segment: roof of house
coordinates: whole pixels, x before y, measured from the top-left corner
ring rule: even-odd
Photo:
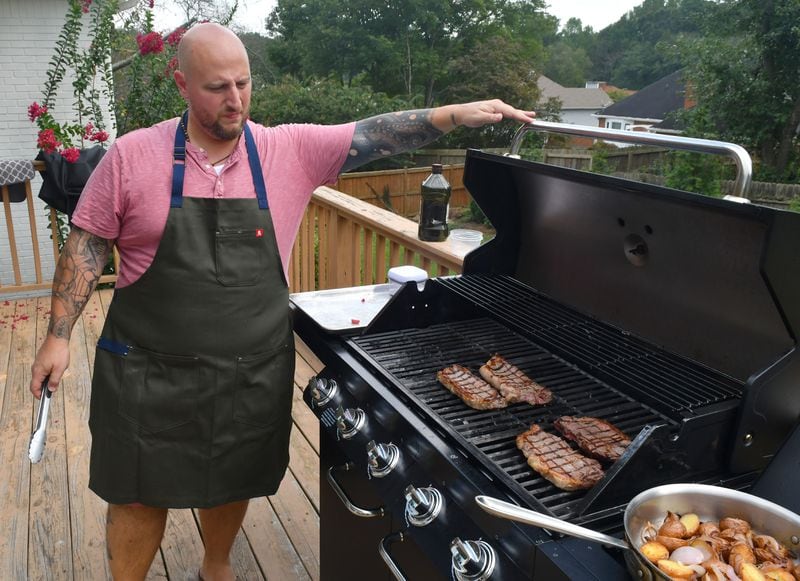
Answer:
[[[626,118],[659,121],[674,117],[669,114],[684,109],[685,101],[685,85],[682,78],[682,71],[679,70],[658,80],[640,90],[634,94],[603,109],[598,115],[605,117],[621,117]]]
[[[571,88],[565,87],[543,75],[539,75],[537,82],[541,96],[542,101],[552,98],[556,98],[560,100],[562,105],[562,110],[573,109],[599,110],[613,103],[613,101],[603,89]]]

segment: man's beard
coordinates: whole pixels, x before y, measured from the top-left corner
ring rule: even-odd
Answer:
[[[248,117],[248,111],[242,111],[242,119],[240,123],[231,128],[225,128],[217,118],[209,125],[204,123],[204,127],[216,138],[223,141],[229,141],[238,138],[242,133],[244,124]]]

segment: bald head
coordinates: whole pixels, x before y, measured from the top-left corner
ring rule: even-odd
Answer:
[[[208,58],[214,54],[227,59],[243,58],[249,64],[246,49],[238,37],[229,29],[217,23],[202,23],[192,27],[183,36],[179,44],[177,53],[178,59],[178,69],[189,76],[198,66],[203,67],[208,66]]]

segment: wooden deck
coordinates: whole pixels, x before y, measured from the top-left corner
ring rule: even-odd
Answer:
[[[110,578],[105,558],[105,504],[87,488],[90,439],[87,422],[94,349],[111,296],[109,289],[95,293],[75,328],[71,345],[71,366],[52,402],[45,457],[38,465],[31,465],[26,455],[36,411],[35,401],[28,389],[31,362],[47,328],[50,297],[0,300],[0,466],[5,466],[0,475],[0,579],[16,581],[32,579],[96,581]],[[298,338],[290,466],[276,496],[254,500],[235,543],[233,559],[238,580],[270,580],[319,579],[319,457],[318,422],[302,401],[301,394],[309,376],[320,369],[319,362]],[[195,580],[202,557],[202,541],[196,515],[189,509],[170,511],[164,540],[147,579]]]

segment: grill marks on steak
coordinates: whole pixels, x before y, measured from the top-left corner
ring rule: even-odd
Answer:
[[[470,407],[480,410],[505,408],[509,404],[497,390],[463,366],[454,364],[436,373],[438,381]]]
[[[529,466],[543,477],[559,488],[570,491],[590,488],[604,476],[604,472],[600,464],[597,460],[584,456],[575,450],[564,440],[558,436],[545,431],[535,423],[530,429],[516,437],[516,444],[526,458]]]
[[[518,368],[496,353],[479,370],[481,376],[491,385],[500,392],[509,403],[526,402],[532,405],[543,405],[552,401],[553,396],[551,391],[535,382]]]
[[[563,416],[554,421],[555,428],[568,439],[574,441],[583,452],[594,458],[607,461],[617,461],[631,442],[630,438],[615,426],[607,421],[592,417],[583,417]]]

